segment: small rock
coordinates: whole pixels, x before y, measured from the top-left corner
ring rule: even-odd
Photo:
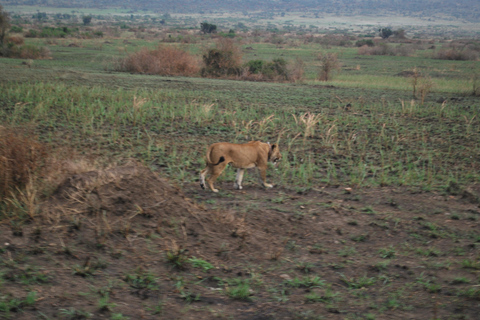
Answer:
[[[285,280],[291,280],[291,277],[287,274],[283,274],[279,276],[281,277],[281,278]]]

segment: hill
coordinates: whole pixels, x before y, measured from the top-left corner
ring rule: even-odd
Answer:
[[[450,0],[430,0],[422,1],[416,0],[394,1],[380,0],[307,0],[298,1],[282,0],[269,0],[261,1],[245,0],[241,1],[227,0],[223,1],[207,0],[184,0],[176,1],[158,0],[154,1],[140,0],[134,2],[125,0],[82,1],[58,0],[5,0],[3,5],[26,5],[77,8],[106,8],[113,7],[129,9],[133,11],[148,11],[176,13],[195,13],[224,11],[245,13],[257,11],[262,11],[274,14],[281,14],[287,12],[304,12],[318,16],[322,14],[331,14],[344,16],[357,15],[371,15],[386,14],[417,17],[448,17],[473,21],[478,21],[480,17],[480,2],[473,0],[466,0],[461,2]]]

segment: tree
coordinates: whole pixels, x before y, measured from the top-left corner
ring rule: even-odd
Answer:
[[[390,37],[392,34],[393,36],[393,31],[389,28],[383,28],[379,29],[380,36],[384,39],[386,39]]]
[[[5,39],[8,28],[9,30],[10,24],[10,19],[8,13],[4,10],[2,6],[0,4],[0,53],[4,51],[3,50],[5,46]]]
[[[83,21],[84,25],[87,25],[91,23],[92,17],[93,16],[88,15],[90,16],[85,16],[83,17]]]
[[[334,72],[340,70],[340,63],[338,60],[338,54],[336,53],[321,53],[317,56],[319,61],[320,59],[321,63],[319,74],[319,79],[322,81],[326,81],[331,80],[332,74]]]
[[[209,33],[216,33],[217,27],[216,25],[207,23],[208,22],[205,22],[201,23],[201,30],[204,34]]]

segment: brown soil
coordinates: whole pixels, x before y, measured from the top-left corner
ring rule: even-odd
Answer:
[[[111,319],[116,313],[134,319],[319,319],[364,319],[369,313],[379,319],[475,319],[480,311],[480,292],[477,286],[480,266],[479,243],[479,226],[480,210],[477,199],[461,194],[418,193],[399,188],[348,190],[341,188],[319,188],[301,192],[280,188],[265,190],[256,185],[246,185],[243,191],[233,190],[232,183],[218,183],[223,192],[216,194],[202,190],[197,185],[173,186],[143,166],[132,165],[101,171],[93,171],[71,176],[60,185],[53,195],[42,203],[36,219],[22,226],[0,224],[0,272],[3,276],[3,299],[24,299],[29,291],[35,291],[37,295],[33,306],[22,305],[0,315],[12,319],[83,319],[89,313],[93,319]],[[325,284],[311,287],[305,283],[294,286],[292,280],[318,276]],[[242,281],[249,284],[250,296],[242,298],[233,292]],[[187,260],[193,257],[209,262],[214,267],[207,271]],[[353,282],[361,278],[374,279],[374,283],[355,288]],[[106,296],[110,305],[102,308],[99,301]],[[318,301],[307,298],[317,293]],[[390,248],[391,257],[382,257]],[[473,265],[465,265],[464,260],[472,261]]]

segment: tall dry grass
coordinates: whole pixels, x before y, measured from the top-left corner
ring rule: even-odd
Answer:
[[[29,135],[17,132],[11,128],[0,127],[0,201],[12,193],[25,188],[31,182],[32,176],[44,167],[47,156],[47,147]]]
[[[198,74],[200,68],[198,59],[195,56],[175,47],[160,45],[157,48],[152,50],[144,47],[139,51],[128,56],[118,61],[115,67],[118,71],[124,71],[136,73],[172,76],[192,76]]]

